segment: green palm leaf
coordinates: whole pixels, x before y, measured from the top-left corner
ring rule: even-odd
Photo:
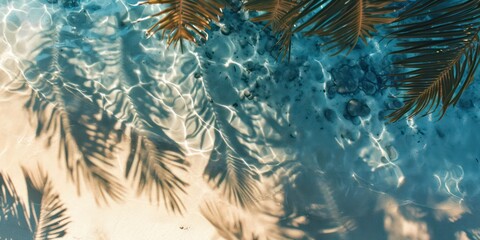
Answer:
[[[395,75],[400,78],[395,85],[404,93],[400,96],[404,99],[405,105],[389,115],[390,121],[397,121],[406,115],[412,117],[422,113],[427,114],[434,112],[441,106],[441,118],[445,113],[448,107],[456,104],[461,96],[474,79],[474,75],[480,62],[480,46],[479,42],[480,22],[480,0],[470,0],[455,2],[444,0],[424,0],[417,3],[400,15],[399,25],[395,26],[394,37],[399,39],[398,46],[402,49],[392,53],[406,56],[401,60],[394,63],[405,70]]]

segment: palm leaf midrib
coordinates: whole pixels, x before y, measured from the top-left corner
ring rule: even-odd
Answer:
[[[407,55],[404,59],[394,62],[395,65],[404,68],[404,71],[393,75],[399,77],[396,85],[399,90],[406,91],[400,95],[404,100],[405,105],[389,115],[390,121],[394,122],[400,119],[405,115],[412,117],[425,112],[424,116],[434,112],[441,106],[441,119],[444,115],[448,107],[455,104],[474,79],[473,75],[478,67],[479,61],[479,45],[480,23],[478,19],[480,12],[478,8],[480,1],[476,0],[467,0],[456,3],[449,3],[445,0],[437,0],[433,1],[423,0],[412,6],[398,17],[399,26],[392,26],[399,28],[392,34],[401,41],[396,45],[402,49],[391,53]],[[425,19],[421,17],[432,16]]]
[[[431,82],[434,82],[431,84],[425,84],[429,87],[424,90],[420,92],[422,93],[415,98],[422,98],[427,94],[429,94],[432,90],[436,88],[436,86],[445,81],[448,80],[448,74],[455,65],[460,63],[459,62],[463,59],[461,58],[466,54],[467,50],[474,46],[475,42],[478,42],[478,35],[480,32],[478,29],[469,41],[468,39],[467,44],[466,44],[459,50],[455,49],[456,55],[453,59],[448,62],[443,69],[437,76],[437,77],[432,78]],[[409,101],[413,101],[415,100],[411,100]]]

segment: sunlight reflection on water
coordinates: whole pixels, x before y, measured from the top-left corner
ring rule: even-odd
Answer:
[[[170,235],[166,238],[173,239],[218,236],[249,239],[251,233],[266,239],[271,233],[274,238],[343,239],[359,234],[367,239],[426,239],[438,237],[442,231],[435,228],[453,226],[449,236],[471,234],[478,226],[466,225],[465,221],[476,221],[478,190],[475,183],[478,167],[474,162],[479,153],[475,146],[468,145],[477,140],[473,133],[458,134],[449,130],[460,114],[466,127],[478,126],[478,119],[460,111],[446,116],[441,125],[433,126],[430,119],[410,120],[396,124],[388,124],[377,118],[387,97],[379,94],[373,96],[361,95],[373,111],[369,116],[358,119],[359,123],[345,118],[345,103],[351,97],[343,95],[331,99],[321,92],[332,79],[331,69],[346,59],[315,55],[310,49],[316,42],[308,39],[292,49],[292,55],[299,56],[288,63],[277,62],[269,53],[260,53],[268,36],[259,26],[238,20],[236,15],[229,15],[226,20],[240,29],[227,37],[214,30],[208,42],[196,47],[189,45],[184,53],[167,46],[155,36],[146,39],[143,30],[152,22],[142,21],[132,24],[133,20],[149,15],[159,8],[134,6],[135,1],[84,1],[79,8],[66,9],[57,4],[48,4],[44,1],[7,1],[0,4],[1,27],[0,50],[0,110],[6,118],[1,118],[2,132],[9,132],[0,137],[0,172],[12,178],[13,186],[26,204],[30,200],[22,169],[35,170],[37,166],[46,170],[72,218],[67,235],[85,240],[97,233],[105,238],[118,239],[135,236],[128,232],[143,232],[140,238]],[[53,89],[67,89],[73,96],[66,108],[75,106],[88,108],[87,104],[95,103],[119,122],[113,127],[102,121],[88,131],[96,132],[124,124],[129,127],[118,142],[119,151],[111,156],[115,163],[112,171],[126,191],[124,203],[113,203],[107,208],[97,205],[88,190],[76,195],[76,186],[71,182],[63,162],[57,160],[60,146],[47,148],[45,143],[60,143],[59,137],[36,137],[35,117],[23,109],[30,90],[14,90],[25,78],[33,87],[48,78]],[[151,203],[148,196],[138,195],[131,181],[124,179],[131,141],[129,131],[135,132],[137,127],[146,135],[153,134],[163,139],[171,138],[184,152],[187,165],[177,161],[172,164],[189,170],[174,172],[188,183],[183,197],[187,210],[184,216],[177,216],[165,210],[164,203]],[[233,205],[231,199],[241,202],[235,193],[227,194],[230,186],[220,187],[221,180],[235,173],[224,171],[220,160],[210,160],[213,153],[219,155],[218,159],[228,155],[236,161],[234,169],[243,168],[252,174],[245,176],[259,182],[260,200],[254,211]],[[47,88],[33,89],[51,103],[48,110],[58,106],[56,100],[50,97]],[[372,39],[374,52],[370,58],[383,58],[382,45]],[[125,94],[128,102],[145,105],[136,112],[127,104],[117,104]],[[332,123],[322,115],[325,108],[333,109],[336,114]],[[90,119],[79,113],[71,124],[102,117],[97,113]],[[448,140],[438,137],[438,131],[446,131],[453,136]],[[241,188],[243,179],[237,178],[231,186]],[[301,76],[299,83],[289,78]],[[66,74],[65,80],[58,80],[60,74]],[[380,226],[367,226],[373,220]],[[53,53],[41,52],[50,47]],[[208,167],[210,175],[204,173]]]

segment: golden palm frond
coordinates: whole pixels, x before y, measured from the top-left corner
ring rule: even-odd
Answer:
[[[480,61],[480,45],[479,41],[480,23],[480,0],[467,0],[456,2],[445,0],[423,0],[418,2],[401,14],[397,28],[393,35],[401,41],[397,45],[402,49],[392,53],[397,54],[403,54],[405,58],[395,63],[406,70],[395,75],[401,78],[396,83],[399,89],[403,91],[404,106],[389,115],[390,121],[397,121],[406,115],[413,117],[423,112],[427,114],[434,112],[441,106],[441,118],[445,113],[448,107],[457,103],[461,95],[472,82]]]
[[[244,6],[246,10],[260,12],[260,15],[251,19],[251,21],[256,22],[260,22],[264,21],[268,22],[266,26],[271,26],[273,32],[279,36],[279,40],[277,44],[280,46],[280,49],[283,59],[287,54],[290,55],[291,44],[291,40],[293,33],[293,24],[289,24],[290,21],[286,20],[285,18],[289,12],[297,6],[297,1],[293,0],[248,0]],[[295,13],[288,16],[291,18],[296,17]]]
[[[345,50],[351,51],[356,45],[359,38],[365,42],[376,30],[376,25],[387,24],[393,22],[395,18],[388,16],[396,9],[391,5],[396,2],[401,2],[404,0],[307,0],[303,0],[287,15],[285,19],[291,26],[301,19],[307,19],[301,24],[295,28],[294,32],[305,31],[305,35],[309,36],[313,35],[317,35],[329,38],[326,44],[329,50],[338,49],[335,54],[341,53]]]
[[[179,41],[182,47],[183,45],[183,39],[192,42],[196,42],[196,36],[205,39],[207,38],[206,30],[210,28],[210,23],[213,21],[217,22],[222,13],[223,5],[220,0],[148,0],[140,3],[140,5],[149,4],[162,4],[166,6],[166,8],[159,12],[148,17],[149,18],[162,17],[154,25],[147,30],[147,36],[150,36],[160,31],[162,32],[162,38],[166,38],[169,45],[173,43],[175,47]]]

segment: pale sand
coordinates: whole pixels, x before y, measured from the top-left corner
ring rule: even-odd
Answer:
[[[137,198],[130,187],[124,203],[112,203],[107,207],[98,206],[88,192],[84,191],[81,197],[76,194],[75,187],[67,178],[62,160],[58,156],[58,136],[52,140],[54,146],[47,148],[45,137],[35,138],[35,121],[24,107],[28,94],[5,92],[5,87],[0,87],[0,172],[5,173],[12,178],[16,190],[24,201],[28,201],[25,182],[22,175],[21,167],[35,171],[38,165],[46,171],[55,188],[68,209],[68,214],[72,222],[68,225],[68,232],[64,239],[213,239],[216,234],[215,228],[200,214],[199,207],[205,196],[212,194],[210,189],[203,179],[202,173],[206,163],[206,157],[193,155],[188,157],[191,167],[188,174],[188,181],[191,186],[186,189],[189,194],[182,198],[187,210],[183,217],[166,212],[161,202],[159,207],[142,197]],[[18,55],[11,52],[10,46],[0,41],[0,49],[2,49],[0,75],[0,86],[9,83],[13,77],[18,77],[18,63],[14,61]],[[122,177],[128,150],[128,143],[124,143],[121,147],[122,151],[118,153],[117,159],[111,161],[118,161],[118,168],[113,170]],[[131,186],[126,180],[122,182],[126,186]],[[17,41],[10,36],[9,41]]]
[[[320,93],[332,78],[329,72],[337,64],[345,62],[344,58],[332,58],[328,54],[307,52],[315,48],[315,42],[303,39],[294,46],[292,55],[305,57],[305,68],[309,68],[303,80],[304,88],[271,83],[264,79],[252,77],[253,81],[266,85],[273,98],[280,98],[294,96],[293,89],[306,93],[299,103],[292,97],[277,114],[259,101],[242,101],[255,114],[270,114],[271,120],[286,119],[284,124],[292,124],[293,131],[286,131],[282,128],[281,144],[286,147],[278,152],[291,151],[283,156],[272,150],[267,159],[278,157],[280,161],[293,157],[306,167],[313,166],[336,177],[331,180],[346,183],[333,188],[324,182],[324,187],[332,202],[339,206],[353,206],[348,213],[362,220],[367,219],[378,212],[383,212],[382,219],[383,226],[377,226],[376,230],[384,230],[392,240],[410,237],[416,239],[428,239],[427,228],[437,223],[408,219],[400,209],[432,208],[421,210],[422,214],[433,213],[438,221],[445,220],[453,223],[469,212],[467,205],[476,199],[478,188],[463,189],[458,186],[466,182],[476,187],[477,178],[478,137],[473,130],[466,133],[458,130],[459,122],[464,129],[477,129],[479,122],[478,105],[468,111],[452,110],[438,123],[428,117],[412,121],[387,125],[377,117],[392,93],[389,89],[385,94],[373,96],[357,96],[365,99],[372,110],[371,116],[361,119],[357,126],[342,116],[348,96],[338,96],[331,100]],[[136,199],[132,193],[125,204],[112,204],[110,208],[97,207],[89,194],[85,194],[80,198],[76,195],[72,184],[67,182],[55,148],[45,149],[45,139],[34,139],[34,125],[29,124],[29,114],[21,107],[25,99],[8,100],[2,94],[0,106],[1,121],[0,150],[1,171],[7,172],[13,176],[21,195],[26,195],[20,174],[20,164],[34,168],[39,161],[55,180],[56,186],[69,209],[73,221],[66,239],[211,239],[219,238],[215,230],[199,211],[199,207],[205,199],[218,199],[201,177],[209,154],[189,156],[192,167],[187,176],[191,185],[184,200],[188,210],[184,217],[167,214],[162,207],[154,207],[144,199]],[[210,83],[219,84],[216,88],[220,90],[229,89],[233,91],[212,91],[230,105],[230,100],[239,98],[240,92],[247,87],[240,84],[241,71],[246,61],[251,60],[262,63],[265,68],[272,69],[278,66],[272,58],[255,52],[260,44],[255,45],[239,59],[234,59],[234,52],[240,51],[236,45],[239,38],[248,33],[242,28],[243,32],[233,33],[227,37],[218,32],[213,35],[207,45],[199,48],[194,57],[206,59],[202,53],[209,49],[217,52],[212,60],[206,60],[212,67],[204,72]],[[16,60],[32,58],[31,48],[35,48],[34,29],[49,21],[44,9],[33,4],[22,8],[27,12],[17,12],[21,20],[15,21],[8,19],[2,23],[3,40],[7,41],[0,59],[2,68],[7,79],[17,75]],[[219,199],[220,214],[227,218],[225,229],[232,225],[232,217],[236,214],[243,218],[246,225],[243,233],[257,232],[263,237],[273,234],[280,229],[274,224],[278,219],[265,217],[262,213],[248,215]],[[161,75],[161,80],[166,82],[183,77],[181,70],[175,68],[193,56],[191,51],[182,56],[165,51],[161,60],[164,68],[171,72]],[[281,214],[282,192],[271,191],[273,183],[266,181],[262,209],[274,213]],[[308,121],[303,116],[323,111],[327,107],[336,112],[335,123]],[[373,59],[383,59],[386,46],[371,40],[372,50],[370,55]],[[330,207],[319,204],[311,206],[297,206],[312,208],[312,213],[324,214],[334,212]],[[349,191],[366,191],[364,198],[376,200],[371,202],[360,199],[347,199]],[[120,176],[128,144],[123,144],[116,173]],[[271,126],[265,123],[265,119],[259,118],[258,123],[267,134]],[[295,220],[299,226],[307,220],[302,216]],[[321,231],[329,233],[342,230],[338,227]],[[311,188],[305,192],[314,194],[321,190]],[[473,85],[470,92],[478,92],[478,85]],[[117,11],[106,8],[104,14],[110,14]],[[439,130],[450,138],[439,138]],[[374,234],[361,229],[355,233]],[[310,93],[310,87],[316,87],[318,92]],[[11,4],[19,8],[23,1]],[[347,58],[358,60],[354,53]],[[114,33],[116,24],[108,30]],[[304,182],[308,188],[316,185]],[[320,131],[318,126],[325,127],[325,131]],[[241,124],[239,118],[231,120]],[[19,26],[4,26],[11,23]],[[5,18],[6,10],[0,14]],[[159,49],[165,46],[158,43]]]

